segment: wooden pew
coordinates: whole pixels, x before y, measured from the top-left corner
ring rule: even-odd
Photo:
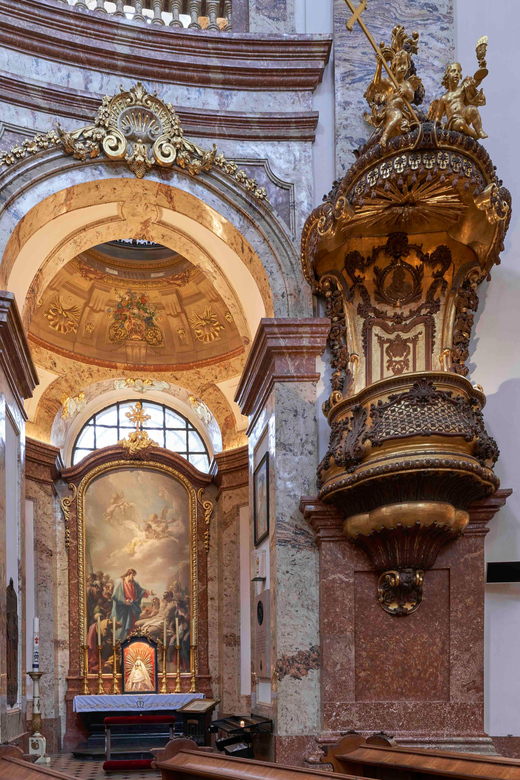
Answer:
[[[197,778],[204,780],[261,780],[319,780],[324,780],[324,771],[300,768],[242,758],[231,757],[201,749],[188,749],[184,746],[174,744],[188,741],[186,740],[174,740],[164,749],[169,751],[170,758],[162,761],[159,752],[154,766],[161,770],[163,780],[193,780]],[[336,775],[337,779],[354,780],[343,775]]]
[[[433,750],[417,749],[381,744],[374,744],[357,735],[344,737],[334,745],[320,761],[325,764],[332,764],[334,771],[382,780],[432,780],[440,776],[450,780],[520,780],[520,760],[501,757]]]
[[[7,780],[53,780],[75,780],[72,776],[55,771],[43,765],[35,764],[23,759],[23,751],[17,747],[6,745],[0,745],[0,778]]]

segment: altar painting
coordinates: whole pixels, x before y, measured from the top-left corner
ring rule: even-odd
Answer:
[[[123,647],[123,665],[124,669],[123,680],[123,693],[135,693],[142,692],[157,693],[157,678],[156,649],[147,642],[137,640]]]
[[[97,645],[99,636],[101,640],[103,673],[111,673],[113,669],[113,640],[123,642],[135,629],[140,629],[162,643],[166,629],[167,669],[174,672],[176,618],[179,624],[181,671],[189,671],[191,598],[190,589],[190,498],[184,486],[167,472],[142,468],[108,470],[95,479],[86,489],[84,506],[85,540],[85,616],[90,674],[98,671]]]

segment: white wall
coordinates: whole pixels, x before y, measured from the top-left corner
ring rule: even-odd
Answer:
[[[331,188],[335,175],[334,133],[335,125],[333,61],[333,51],[332,49],[330,61],[325,70],[322,81],[315,92],[313,98],[313,109],[320,112],[320,116],[313,151],[314,200],[314,207],[322,203],[322,198]],[[295,15],[296,29],[298,33],[333,34],[333,0],[296,0],[295,7]]]
[[[491,284],[483,283],[480,295],[481,302],[472,341],[469,378],[483,386],[488,398],[484,413],[488,430],[497,440],[501,453],[496,470],[503,488],[513,488],[515,492],[493,522],[486,540],[486,558],[491,561],[520,561],[520,257],[520,161],[518,139],[520,124],[520,106],[518,100],[518,32],[520,28],[520,0],[456,0],[457,50],[465,74],[472,73],[476,65],[475,43],[482,34],[489,36],[488,63],[489,75],[483,84],[488,104],[481,111],[484,129],[490,137],[483,142],[513,198],[513,215],[500,266],[493,270]],[[486,591],[486,650],[485,673],[486,701],[486,729],[491,736],[520,735],[520,583],[509,585],[488,585]]]

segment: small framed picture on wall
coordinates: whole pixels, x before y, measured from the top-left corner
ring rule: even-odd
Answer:
[[[253,498],[254,502],[254,544],[257,545],[267,537],[269,533],[269,454],[267,451],[254,471],[253,488],[254,494]]]

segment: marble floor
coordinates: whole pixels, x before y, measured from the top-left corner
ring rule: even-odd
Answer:
[[[121,772],[105,774],[102,768],[104,762],[100,761],[83,761],[75,759],[70,753],[61,753],[51,757],[51,761],[48,766],[53,769],[78,780],[105,780],[110,777],[113,780],[153,780],[160,777],[160,772]]]

